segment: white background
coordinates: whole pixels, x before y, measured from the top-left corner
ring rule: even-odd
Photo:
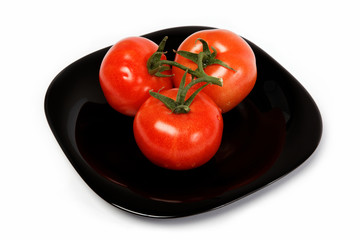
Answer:
[[[360,205],[359,103],[360,87],[359,67],[360,63],[360,18],[358,1],[343,0],[339,1],[231,1],[223,0],[216,2],[188,0],[178,1],[66,1],[14,1],[1,1],[0,8],[0,149],[0,239],[223,239],[229,232],[228,239],[359,239]],[[99,197],[86,185],[73,168],[58,145],[46,121],[43,105],[47,88],[57,73],[74,61],[94,51],[110,45],[127,36],[135,36],[166,28],[191,25],[199,25],[229,29],[249,39],[272,56],[300,81],[313,97],[321,111],[324,125],[322,140],[317,150],[307,162],[287,176],[268,187],[248,197],[220,209],[191,217],[167,220],[159,220],[139,217],[114,208]]]

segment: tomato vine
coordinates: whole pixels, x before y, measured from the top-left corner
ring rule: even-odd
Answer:
[[[174,51],[178,54],[188,59],[197,64],[197,69],[193,70],[174,61],[161,59],[161,55],[166,54],[164,50],[166,42],[168,38],[166,35],[161,42],[156,52],[151,56],[147,62],[147,66],[149,74],[159,77],[172,77],[161,72],[170,70],[170,66],[176,67],[185,71],[180,84],[176,100],[167,97],[159,93],[150,90],[150,95],[161,101],[174,113],[186,113],[190,111],[190,104],[198,93],[209,84],[214,84],[220,86],[224,85],[222,79],[207,75],[203,69],[210,65],[217,64],[236,72],[236,71],[224,62],[216,58],[217,52],[215,48],[211,47],[213,51],[211,53],[208,43],[204,40],[200,38],[196,40],[202,43],[203,50],[198,54],[187,51]],[[206,84],[197,89],[186,101],[185,99],[186,94],[191,87],[204,81]],[[185,86],[185,79],[188,72],[192,77],[192,81]]]

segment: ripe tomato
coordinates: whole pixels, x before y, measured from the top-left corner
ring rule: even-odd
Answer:
[[[102,62],[99,75],[100,84],[107,101],[114,109],[125,115],[134,116],[141,105],[149,96],[149,90],[157,91],[161,89],[168,89],[172,88],[172,83],[171,78],[157,77],[148,73],[147,66],[147,61],[153,53],[157,51],[158,47],[153,41],[140,37],[129,37],[118,42],[109,49]],[[165,56],[162,57],[164,60]]]
[[[146,100],[137,113],[134,120],[133,127],[135,139],[140,149],[147,158],[156,165],[166,168],[176,170],[185,170],[198,167],[209,161],[217,151],[220,145],[223,131],[223,121],[220,109],[206,94],[199,92],[193,101],[190,107],[191,110],[187,113],[176,114],[171,112],[162,102],[155,98],[151,97]],[[175,100],[178,89],[169,89],[160,93]],[[187,96],[191,95],[188,91]]]
[[[204,70],[206,74],[223,79],[223,86],[221,87],[213,85],[206,87],[203,91],[213,99],[223,112],[227,112],[240,103],[251,91],[255,84],[257,73],[255,56],[252,50],[245,40],[231,31],[219,29],[212,30],[205,30],[197,32],[191,35],[182,42],[177,51],[187,51],[195,53],[199,53],[202,49],[202,45],[200,41],[195,41],[199,38],[204,40],[208,43],[209,47],[214,47],[217,52],[216,58],[224,62],[231,67],[236,70],[236,72],[217,64],[207,66]],[[197,69],[197,64],[177,54],[175,58],[175,61],[193,70]],[[182,78],[184,71],[176,67],[172,69],[174,76],[173,78],[175,87],[178,87]],[[186,80],[186,84],[192,80],[189,73]]]

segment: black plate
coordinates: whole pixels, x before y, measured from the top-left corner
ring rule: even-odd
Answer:
[[[254,192],[295,169],[311,155],[318,145],[322,132],[322,120],[318,109],[312,98],[296,79],[260,48],[248,41],[256,55],[258,71],[258,77],[255,87],[247,98],[234,109],[224,115],[224,132],[221,146],[214,158],[202,167],[187,171],[173,171],[160,168],[150,163],[142,154],[135,143],[132,130],[133,118],[119,114],[107,105],[99,84],[98,73],[101,62],[109,47],[100,50],[86,56],[68,66],[55,78],[49,87],[45,99],[45,112],[50,126],[57,140],[73,166],[88,185],[101,197],[114,206],[136,214],[152,217],[178,217],[196,214],[219,207]],[[144,35],[158,44],[165,35],[169,36],[167,44],[168,58],[173,59],[172,51],[191,33],[208,28],[204,27],[180,27],[160,31]]]

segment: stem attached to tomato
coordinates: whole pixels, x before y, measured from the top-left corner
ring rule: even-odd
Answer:
[[[212,52],[211,52],[208,45],[206,41],[202,39],[196,39],[201,42],[203,46],[203,51],[198,54],[186,51],[176,51],[177,54],[190,60],[197,64],[199,66],[195,71],[174,61],[166,60],[161,60],[161,56],[165,53],[164,50],[166,42],[168,38],[166,35],[159,45],[158,49],[148,60],[147,64],[148,72],[152,75],[160,77],[169,77],[170,75],[161,74],[164,71],[170,69],[169,65],[170,66],[176,67],[185,71],[187,70],[190,75],[192,75],[192,78],[196,78],[207,77],[208,75],[204,72],[204,68],[208,66],[213,64],[217,64],[234,71],[237,71],[232,68],[222,61],[216,58],[217,52],[215,48],[211,46]]]
[[[197,94],[205,87],[209,84],[214,84],[220,86],[223,84],[222,79],[217,78],[209,76],[203,77],[198,78],[192,81],[187,85],[185,87],[185,81],[188,70],[185,70],[185,73],[182,78],[178,91],[177,95],[176,100],[173,100],[173,99],[161,94],[157,92],[154,92],[150,90],[149,94],[164,103],[171,111],[171,112],[179,114],[182,113],[188,113],[190,110],[190,106],[194,99]],[[188,92],[190,88],[196,84],[201,83],[201,82],[205,82],[206,84],[202,86],[193,93],[192,94],[189,98],[185,100],[187,92]]]
[[[170,70],[170,67],[166,65],[162,64],[161,56],[165,53],[164,50],[167,38],[169,37],[165,36],[164,38],[159,45],[159,46],[156,52],[148,59],[147,63],[147,67],[149,74],[154,75],[160,77],[171,77],[171,75],[162,74],[162,72],[167,71],[165,70]]]
[[[165,45],[167,38],[166,36],[159,45],[158,49],[149,59],[147,63],[148,72],[153,75],[161,77],[170,77],[161,73],[164,71],[169,70],[171,66],[179,68],[185,71],[180,84],[177,95],[176,100],[170,98],[157,92],[150,91],[150,95],[161,101],[174,113],[180,114],[181,113],[188,113],[190,110],[190,106],[197,94],[209,84],[214,84],[220,86],[224,85],[222,79],[207,75],[203,69],[212,64],[217,64],[234,71],[236,71],[221,60],[216,59],[217,52],[215,48],[211,47],[213,51],[212,53],[206,41],[202,39],[196,39],[201,42],[203,46],[203,51],[198,54],[186,51],[177,51],[176,53],[192,61],[198,65],[197,69],[193,70],[174,61],[166,60],[161,60],[161,57],[164,52]],[[206,84],[197,89],[187,100],[186,95],[190,88],[197,84],[205,81]],[[192,76],[192,80],[189,84],[185,86],[185,80],[188,73]]]

